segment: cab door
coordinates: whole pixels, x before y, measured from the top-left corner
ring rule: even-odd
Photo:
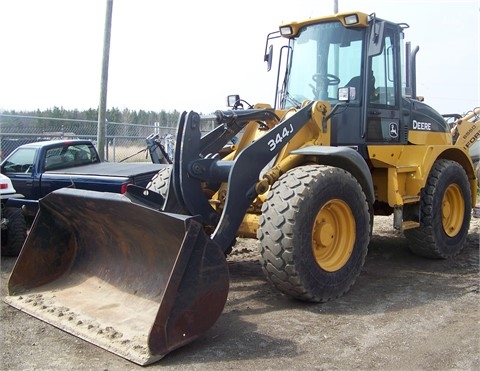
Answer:
[[[366,142],[370,144],[393,143],[402,143],[407,139],[402,135],[404,126],[400,114],[401,95],[400,52],[399,44],[400,39],[398,30],[391,25],[385,23],[381,37],[383,37],[382,46],[379,53],[368,58],[366,77],[366,116],[367,120],[365,130]]]
[[[34,167],[36,152],[37,152],[35,148],[18,148],[3,161],[1,167],[1,173],[9,177],[17,193],[22,194],[27,199],[34,199]]]

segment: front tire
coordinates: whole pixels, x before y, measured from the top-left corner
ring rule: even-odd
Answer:
[[[467,238],[471,215],[471,193],[467,175],[462,167],[455,161],[442,159],[435,162],[428,177],[426,185],[421,194],[420,215],[420,227],[406,230],[404,234],[408,240],[410,249],[415,255],[431,258],[449,258],[458,254],[462,249]]]
[[[324,302],[339,297],[348,291],[358,276],[364,263],[370,236],[370,216],[365,195],[360,185],[351,174],[340,168],[315,165],[309,165],[293,169],[282,176],[273,186],[263,206],[258,236],[261,246],[261,261],[262,268],[269,282],[280,291],[299,300],[315,302]]]

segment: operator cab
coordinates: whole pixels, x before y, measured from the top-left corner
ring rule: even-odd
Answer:
[[[366,158],[366,144],[406,144],[409,140],[409,130],[415,117],[419,115],[424,118],[415,121],[432,123],[428,130],[445,132],[447,128],[440,114],[408,95],[413,80],[407,84],[406,67],[404,54],[403,31],[409,25],[391,23],[363,13],[345,13],[332,16],[291,23],[280,27],[280,35],[288,39],[288,46],[283,47],[280,60],[286,55],[285,72],[283,83],[277,86],[275,105],[282,109],[298,107],[306,100],[328,101],[332,106],[339,105],[332,119],[331,145],[356,147]],[[271,51],[265,55],[265,60],[271,61]]]

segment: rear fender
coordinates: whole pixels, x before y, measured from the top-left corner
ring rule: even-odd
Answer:
[[[474,166],[472,161],[470,157],[461,147],[454,146],[447,149],[441,153],[434,159],[432,161],[428,170],[428,174],[433,164],[435,159],[446,159],[455,161],[461,165],[464,169],[469,179],[470,187],[471,191],[472,203],[475,204],[476,202],[477,188],[478,180],[476,177]]]

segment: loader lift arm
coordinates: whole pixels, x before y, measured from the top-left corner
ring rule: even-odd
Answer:
[[[277,118],[272,110],[258,110],[232,111],[217,111],[214,116],[217,127],[206,135],[201,138],[200,125],[200,115],[192,111],[188,113],[184,112],[180,117],[177,129],[177,146],[174,156],[173,168],[170,185],[163,211],[170,211],[179,206],[191,215],[200,215],[202,222],[209,225],[216,225],[219,218],[218,214],[210,205],[203,195],[201,187],[202,181],[222,182],[227,180],[232,164],[227,162],[219,162],[219,158],[211,153],[217,154],[248,122],[253,121]]]
[[[247,209],[257,195],[255,186],[259,180],[258,176],[260,172],[273,157],[278,154],[283,147],[311,118],[314,103],[310,102],[295,114],[270,130],[262,137],[243,150],[234,161],[224,161],[215,156],[210,156],[207,151],[217,152],[250,121],[270,119],[276,117],[272,111],[263,109],[239,111],[234,114],[230,111],[217,111],[216,115],[218,124],[222,124],[205,136],[200,138],[199,116],[196,112],[184,113],[179,122],[177,142],[182,144],[176,150],[170,186],[164,206],[163,211],[169,212],[171,205],[178,203],[192,216],[198,216],[204,224],[217,226],[211,238],[225,251],[230,245]],[[225,207],[221,215],[214,210],[202,192],[202,185],[203,181],[222,182],[228,181],[229,187]],[[275,144],[276,138],[282,138],[283,143]]]
[[[229,188],[226,203],[219,222],[212,236],[213,241],[217,243],[225,252],[230,246],[230,243],[234,237],[243,219],[245,212],[257,194],[255,186],[259,180],[258,175],[265,165],[280,152],[284,145],[271,146],[272,141],[275,143],[276,138],[288,133],[284,138],[286,143],[289,137],[293,137],[311,118],[312,113],[313,101],[304,107],[294,115],[279,124],[273,129],[269,131],[262,137],[242,151],[233,165],[229,178]]]

